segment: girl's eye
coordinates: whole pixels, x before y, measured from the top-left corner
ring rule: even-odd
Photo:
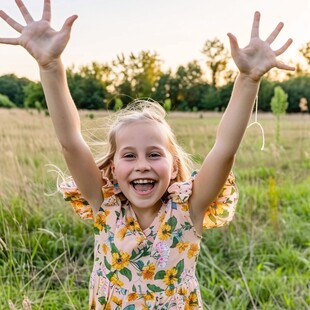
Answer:
[[[153,152],[154,153],[150,153],[149,156],[151,158],[157,158],[161,156],[159,153]]]
[[[128,158],[129,159],[134,158],[134,154],[132,153],[127,153],[123,155],[124,158]]]

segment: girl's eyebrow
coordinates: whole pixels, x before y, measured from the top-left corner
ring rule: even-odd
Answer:
[[[144,149],[147,151],[152,150],[160,150],[162,151],[166,149],[162,146],[158,145],[150,145],[152,146],[148,146]],[[119,152],[130,151],[136,150],[137,149],[133,146],[124,146],[119,149]]]

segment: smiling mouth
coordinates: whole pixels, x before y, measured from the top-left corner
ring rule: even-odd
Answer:
[[[155,185],[155,181],[154,180],[146,179],[138,179],[140,180],[135,180],[131,182],[132,185],[136,191],[143,192],[147,192],[153,189]]]

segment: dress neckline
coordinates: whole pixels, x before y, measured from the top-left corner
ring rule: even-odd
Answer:
[[[142,229],[135,212],[134,211],[129,201],[127,199],[127,206],[130,211],[130,214],[137,222],[139,226],[140,230],[141,233],[146,237],[149,230],[152,229],[157,228],[159,225],[159,220],[160,216],[164,213],[166,209],[167,203],[162,203],[162,204],[156,215],[150,225],[144,229]]]

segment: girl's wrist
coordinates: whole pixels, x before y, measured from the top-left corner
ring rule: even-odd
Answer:
[[[41,73],[52,73],[59,70],[63,68],[63,64],[60,58],[57,58],[50,62],[43,65],[41,64],[39,64],[39,69]]]
[[[252,84],[252,85],[256,86],[260,83],[262,76],[251,73],[251,74],[239,72],[239,76],[238,74],[239,79],[240,79],[246,83]]]

